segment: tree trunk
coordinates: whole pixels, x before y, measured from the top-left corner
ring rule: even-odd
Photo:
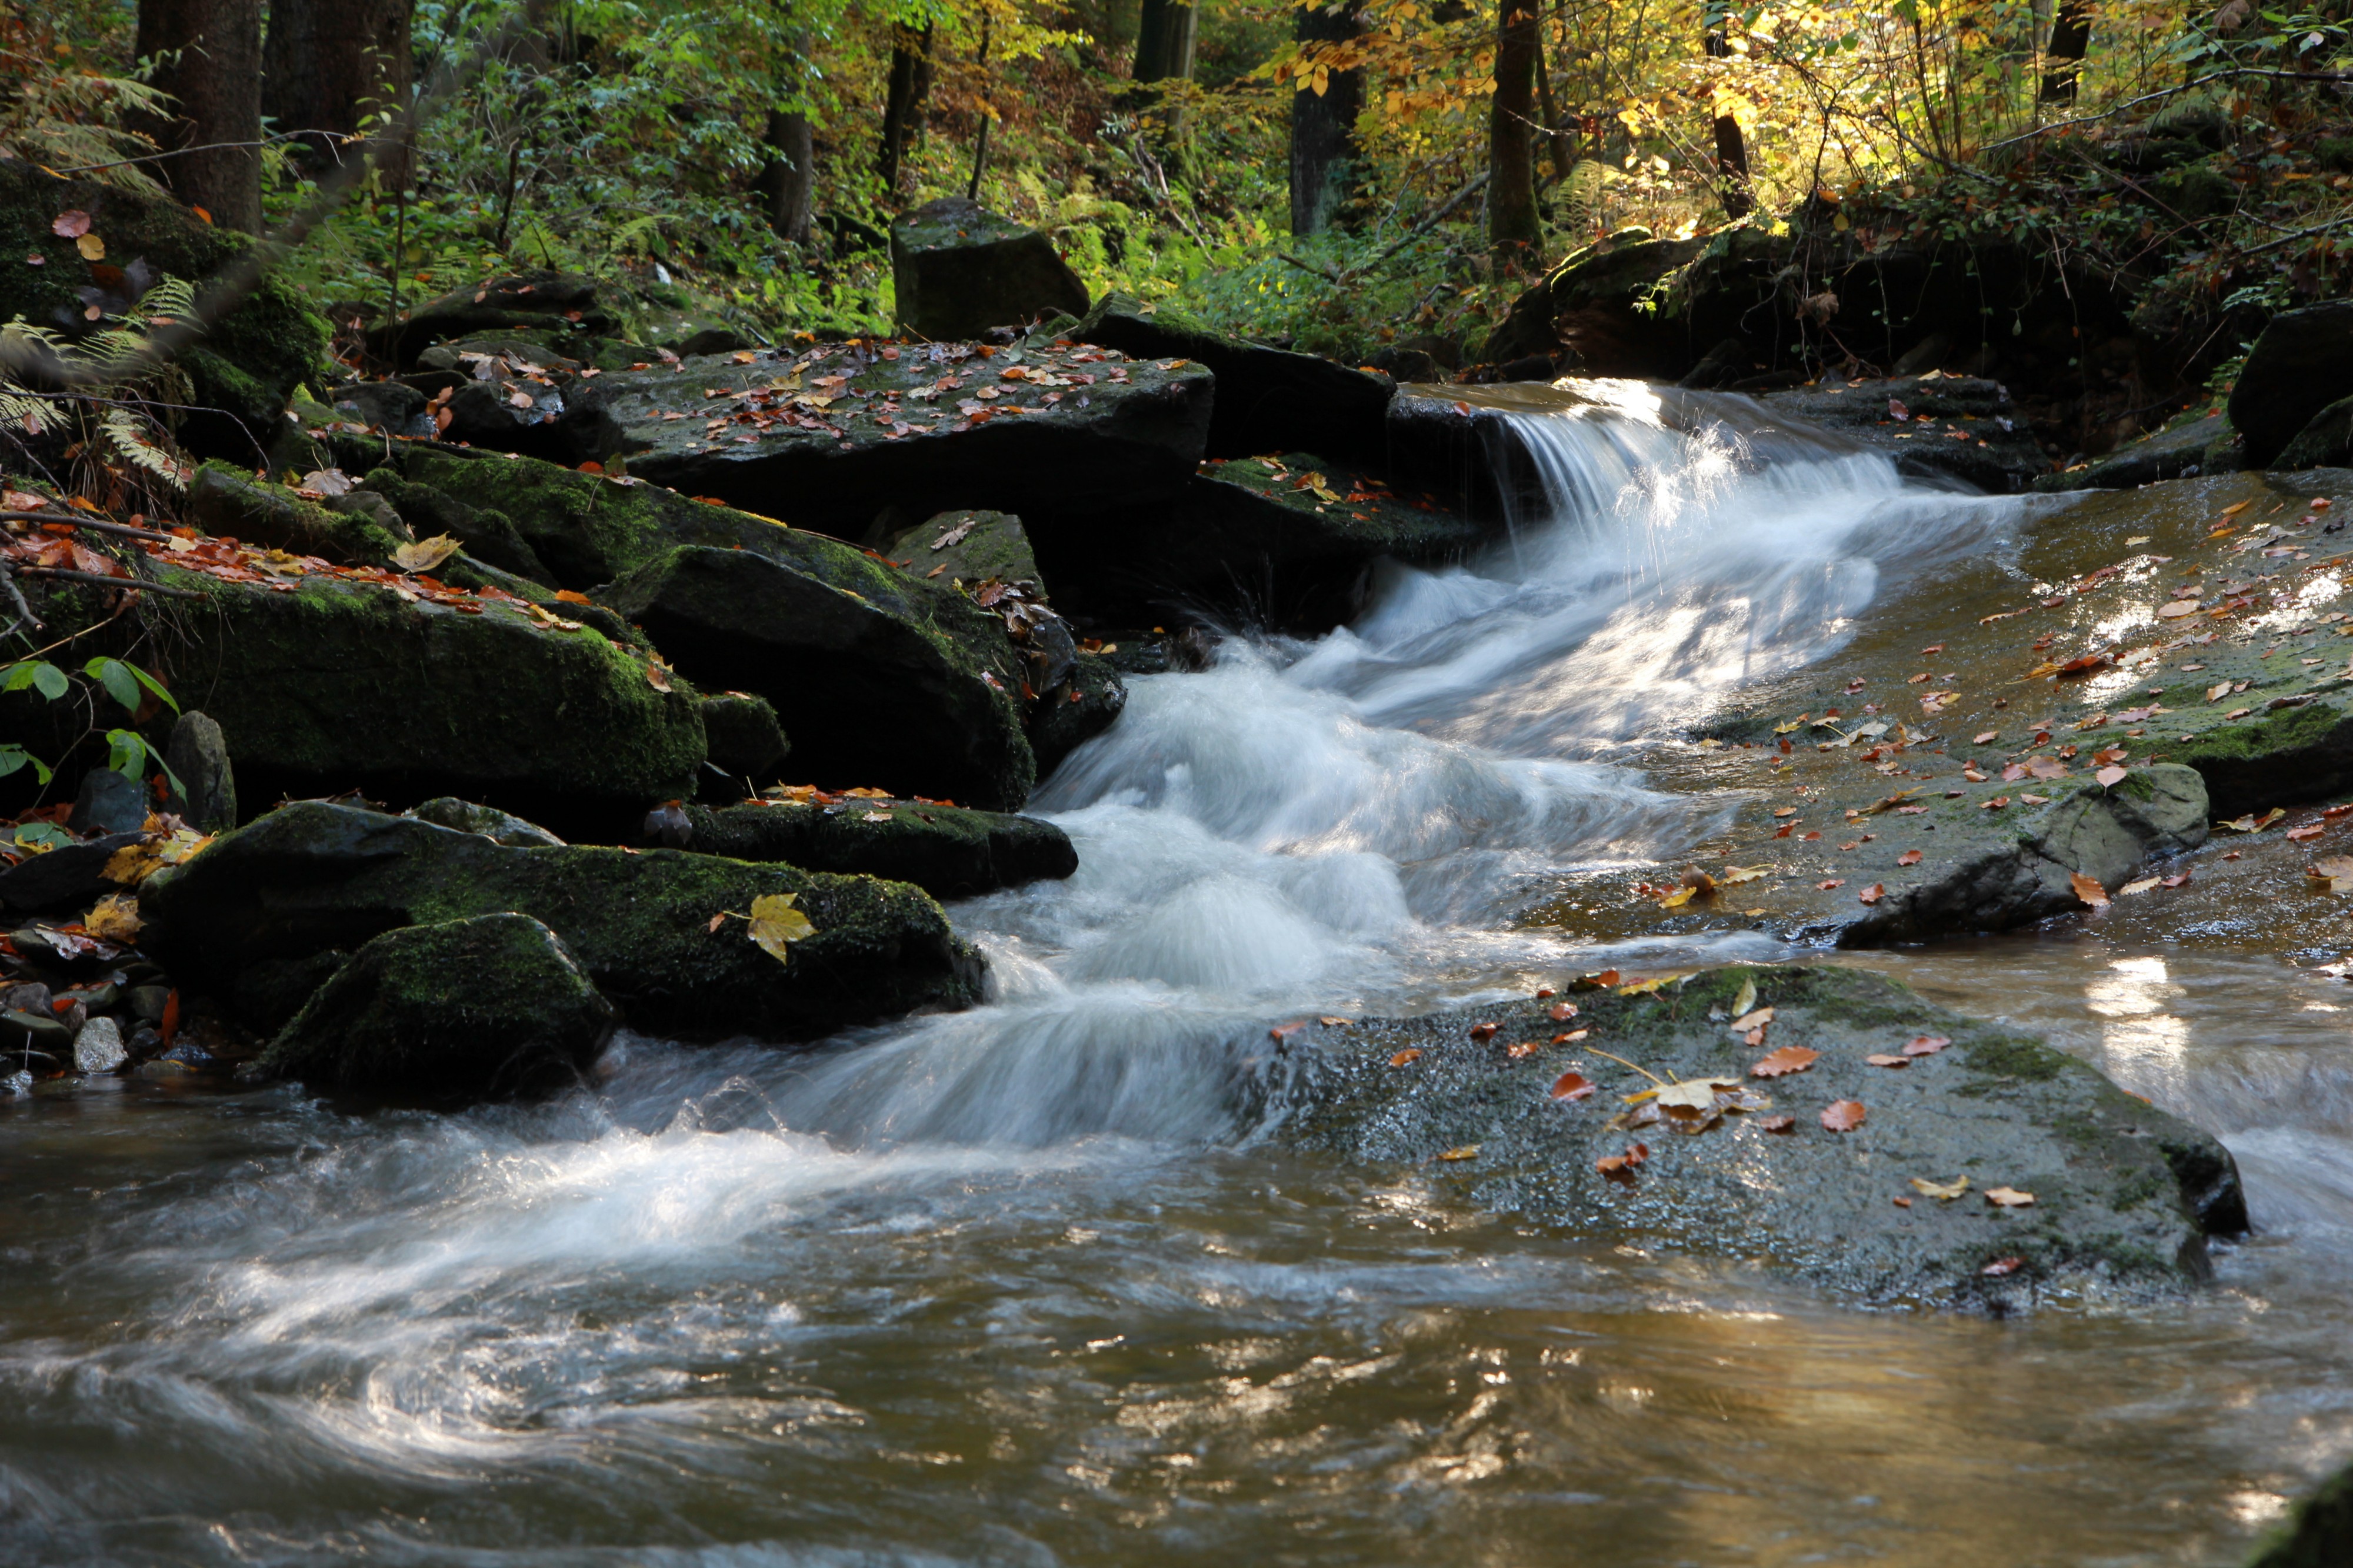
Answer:
[[[1537,0],[1501,0],[1490,121],[1489,242],[1493,247],[1541,245],[1541,219],[1535,191],[1533,146],[1534,91],[1539,41]]]
[[[2088,51],[2092,21],[2091,9],[2087,0],[2060,0],[2046,54],[2046,68],[2040,93],[2042,102],[2072,103],[2076,96],[2081,66]]]
[[[887,84],[886,103],[876,169],[886,193],[897,191],[902,162],[918,124],[932,78],[931,51],[934,30],[928,24],[920,33],[903,26],[896,29]]]
[[[1363,106],[1363,72],[1359,69],[1330,74],[1324,93],[1315,93],[1308,79],[1302,79],[1292,99],[1289,156],[1291,225],[1293,235],[1313,235],[1343,221],[1361,182],[1355,125]],[[1326,7],[1309,7],[1297,12],[1296,37],[1302,41],[1339,41],[1357,37],[1362,23],[1344,0]]]
[[[1190,79],[1194,70],[1198,14],[1194,5],[1168,0],[1143,0],[1132,78],[1138,84],[1171,79]]]
[[[813,237],[814,152],[811,124],[807,114],[769,110],[764,141],[771,154],[761,174],[760,184],[768,218],[776,234],[786,242],[807,244]]]
[[[344,145],[368,114],[407,103],[413,83],[411,33],[414,0],[269,0],[269,26],[263,51],[262,110],[279,132],[301,132],[299,148],[314,165],[329,166],[361,154],[364,149]]]
[[[1715,153],[1717,194],[1727,218],[1736,221],[1755,210],[1745,138],[1736,116],[1720,113],[1714,118],[1713,135]],[[1722,10],[1711,5],[1706,14],[1707,28],[1704,41],[1705,53],[1711,58],[1729,58],[1732,53],[1724,29]]]
[[[1576,161],[1573,138],[1560,112],[1550,79],[1546,52],[1540,46],[1536,54],[1535,68],[1536,87],[1549,143],[1553,182],[1565,181]]]
[[[153,84],[176,100],[176,114],[139,125],[163,150],[205,148],[163,161],[157,166],[181,202],[204,208],[216,225],[258,234],[261,227],[259,142],[260,108],[260,0],[140,0],[135,48],[140,57],[161,57]]]

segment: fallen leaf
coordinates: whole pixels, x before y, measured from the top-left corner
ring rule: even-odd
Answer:
[[[1280,1043],[1305,1027],[1305,1020],[1299,1020],[1284,1025],[1271,1026],[1269,1031],[1271,1039]]]
[[[1775,1016],[1775,1008],[1768,1006],[1746,1012],[1733,1019],[1727,1026],[1728,1031],[1734,1034],[1746,1034],[1771,1022]],[[1753,982],[1744,984],[1743,994],[1753,1002],[1755,994]]]
[[[2096,879],[2078,872],[2070,874],[2071,887],[2076,898],[2086,906],[2096,909],[2108,907],[2110,900],[2103,885]]]
[[[1469,1037],[1475,1042],[1482,1042],[1492,1038],[1499,1030],[1500,1026],[1493,1022],[1485,1022],[1472,1026],[1469,1032]]]
[[[101,260],[107,253],[105,243],[99,235],[84,233],[75,240],[76,249],[85,260],[94,262]]]
[[[673,689],[669,671],[658,664],[649,664],[645,670],[647,681],[657,690],[668,692]]]
[[[1409,1047],[1393,1054],[1388,1064],[1393,1067],[1403,1067],[1421,1059],[1424,1053],[1420,1047]]]
[[[1596,1162],[1596,1170],[1610,1179],[1629,1185],[1634,1181],[1634,1169],[1646,1161],[1649,1153],[1646,1143],[1636,1143],[1628,1146],[1623,1154],[1603,1157]]]
[[[1902,867],[1908,867],[1920,864],[1924,858],[1922,851],[1915,849],[1905,852],[1898,858],[1897,864]]]
[[[299,489],[306,490],[314,490],[323,497],[338,497],[350,494],[355,487],[355,481],[340,468],[324,468],[301,475]]]
[[[788,961],[788,944],[816,935],[816,928],[804,912],[795,907],[795,893],[763,894],[754,900],[749,921],[749,933],[754,942],[781,963]]]
[[[1808,1070],[1820,1057],[1820,1052],[1807,1047],[1790,1046],[1778,1048],[1750,1066],[1749,1076],[1761,1079],[1771,1079]]]
[[[1794,1131],[1796,1124],[1794,1117],[1787,1115],[1777,1115],[1761,1119],[1757,1124],[1765,1132],[1776,1134],[1787,1134]]]
[[[2324,825],[2316,823],[2308,826],[2289,829],[2284,837],[2293,841],[2307,841],[2321,837],[2325,831]]]
[[[1554,1100],[1575,1101],[1589,1098],[1598,1091],[1598,1086],[1573,1069],[1563,1073],[1554,1083],[1549,1095]]]
[[[431,571],[463,548],[461,542],[443,533],[422,541],[399,545],[394,552],[394,562],[404,573],[412,574]]]
[[[1558,1034],[1552,1038],[1555,1045],[1573,1043],[1587,1038],[1590,1033],[1590,1029],[1580,1029]]]
[[[1942,1037],[1923,1036],[1915,1037],[1902,1047],[1902,1054],[1908,1058],[1914,1058],[1934,1054],[1940,1051],[1950,1044],[1949,1038]]]
[[[1908,1067],[1911,1058],[1901,1055],[1882,1054],[1872,1054],[1865,1058],[1867,1065],[1886,1068],[1901,1068]]]
[[[1317,1021],[1324,1027],[1350,1027],[1354,1026],[1354,1020],[1337,1016],[1321,1016]]]
[[[1443,1152],[1437,1157],[1443,1162],[1461,1162],[1475,1159],[1480,1152],[1481,1145],[1474,1143],[1456,1147]]]
[[[2320,878],[2335,879],[2353,879],[2353,858],[2342,857],[2330,857],[2315,862],[2310,869],[2313,874]]]
[[[1863,1123],[1867,1115],[1866,1107],[1861,1102],[1850,1100],[1841,1100],[1833,1102],[1820,1113],[1820,1124],[1828,1131],[1843,1133],[1853,1131]]]
[[[1991,1277],[2004,1277],[2015,1272],[2023,1266],[2024,1260],[2021,1257],[2010,1256],[1993,1260],[1983,1267],[1980,1270],[1981,1275]]]
[[[107,894],[99,900],[83,918],[82,927],[90,935],[107,942],[126,945],[134,942],[140,934],[142,925],[135,898],[121,894]]]
[[[1506,1047],[1507,1058],[1514,1060],[1523,1059],[1535,1054],[1540,1048],[1536,1042],[1530,1040],[1514,1043]]]
[[[1978,734],[1973,738],[1972,744],[1982,745],[1992,743],[1999,739],[1999,731],[1989,731]]]
[[[2118,890],[2118,896],[2135,895],[2147,892],[2159,886],[2159,879],[2154,877],[2137,879],[2126,883]]]
[[[2033,1194],[2005,1185],[1986,1190],[1984,1194],[1988,1203],[1992,1205],[2005,1208],[2029,1206],[2036,1203]]]
[[[1866,905],[1874,905],[1884,896],[1885,890],[1882,883],[1875,883],[1858,893],[1859,901]]]
[[[2101,769],[2094,775],[2096,782],[2105,787],[2112,787],[2128,776],[2128,770],[2122,766],[2111,765]]]
[[[1769,868],[1727,866],[1720,876],[1715,879],[1719,887],[1736,886],[1760,879],[1768,873]]]
[[[1910,1185],[1920,1194],[1947,1203],[1963,1195],[1969,1190],[1970,1183],[1968,1177],[1959,1177],[1948,1182],[1936,1182],[1918,1177],[1910,1178]]]
[[[1817,884],[1818,890],[1831,890],[1843,886],[1845,881],[1841,879],[1830,879]]]
[[[1738,1079],[1701,1078],[1675,1082],[1648,1092],[1648,1097],[1662,1110],[1672,1112],[1681,1110],[1704,1111],[1715,1110],[1717,1090],[1739,1088]]]
[[[1746,1016],[1754,1007],[1758,994],[1754,976],[1745,976],[1733,999],[1731,1009],[1734,1018],[1733,1028],[1739,1028],[1746,1019]]]
[[[58,237],[78,238],[89,232],[91,221],[88,213],[78,209],[70,209],[58,215],[52,221],[49,231]]]
[[[1578,1010],[1576,1005],[1563,1001],[1556,1003],[1547,1012],[1547,1016],[1556,1022],[1565,1021],[1577,1016]]]
[[[1676,909],[1688,904],[1699,889],[1685,885],[1668,894],[1660,900],[1662,909]]]
[[[2161,879],[2161,885],[2168,889],[2177,889],[2189,883],[2191,879],[2191,873],[2186,871],[2176,876],[2168,877]]]

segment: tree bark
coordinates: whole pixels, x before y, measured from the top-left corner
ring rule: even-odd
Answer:
[[[363,154],[363,149],[346,144],[367,114],[406,104],[413,86],[411,36],[414,0],[269,0],[269,26],[263,49],[262,109],[278,131],[301,132],[298,147],[311,163],[326,167]]]
[[[2072,103],[2076,97],[2082,62],[2088,54],[2092,20],[2090,5],[2084,0],[2060,0],[2046,54],[2046,68],[2040,92],[2042,102]]]
[[[1194,71],[1198,15],[1194,5],[1170,0],[1142,0],[1141,14],[1132,78],[1138,85],[1168,79],[1189,79]]]
[[[1293,235],[1311,235],[1345,221],[1362,178],[1355,128],[1363,102],[1363,71],[1356,69],[1330,74],[1324,92],[1318,95],[1303,78],[1292,98],[1289,153],[1291,225]],[[1299,10],[1295,36],[1302,41],[1343,41],[1360,35],[1362,23],[1345,0],[1324,6]]]
[[[1716,165],[1716,189],[1727,218],[1736,221],[1755,210],[1745,138],[1736,116],[1720,113],[1714,118],[1713,132]],[[1732,53],[1723,25],[1723,10],[1712,5],[1706,12],[1705,54],[1712,58],[1729,58]]]
[[[771,153],[759,180],[769,221],[777,235],[787,242],[805,244],[813,238],[814,153],[812,128],[807,115],[771,110],[767,116],[764,142]]]
[[[886,102],[876,169],[886,192],[896,192],[903,159],[916,130],[932,78],[931,50],[934,28],[928,24],[920,33],[903,26],[896,28],[886,91]]]
[[[1533,138],[1535,75],[1539,41],[1537,0],[1500,0],[1490,122],[1489,241],[1492,247],[1520,245],[1534,247],[1541,244],[1541,218],[1535,191]]]
[[[1538,99],[1547,135],[1552,163],[1552,179],[1556,182],[1566,180],[1576,161],[1573,137],[1560,112],[1550,79],[1546,52],[1540,45],[1535,58],[1535,77]]]
[[[187,205],[203,207],[216,224],[254,234],[261,229],[259,148],[260,107],[260,0],[140,0],[135,47],[138,56],[158,58],[153,84],[176,100],[176,112],[158,120],[142,117],[138,128],[153,137],[161,150],[203,149],[164,160],[157,165],[175,196]]]

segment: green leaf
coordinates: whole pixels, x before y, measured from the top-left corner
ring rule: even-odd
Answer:
[[[0,682],[0,692],[16,692],[32,686],[47,700],[55,700],[63,696],[69,689],[69,680],[64,671],[45,661],[22,661],[9,668],[5,682]]]
[[[150,762],[163,773],[174,791],[185,794],[185,786],[161,757],[136,731],[116,728],[106,732],[110,747],[109,768],[135,779],[142,779]]]
[[[176,714],[182,710],[178,702],[156,679],[137,666],[127,666],[137,679]]]
[[[129,713],[135,714],[141,703],[140,687],[129,666],[115,658],[100,657],[91,659],[84,668],[84,673],[100,683],[111,697]]]
[[[53,776],[52,770],[19,745],[12,743],[0,743],[0,776],[5,776],[27,766],[31,767],[39,784],[47,785]],[[17,836],[22,842],[23,836],[21,828]]]

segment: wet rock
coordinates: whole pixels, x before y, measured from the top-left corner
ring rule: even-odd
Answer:
[[[1212,409],[1212,375],[1198,362],[1137,361],[1091,345],[998,350],[965,343],[880,346],[824,345],[799,354],[690,359],[681,370],[613,374],[596,380],[599,456],[625,454],[629,473],[668,488],[847,538],[860,538],[886,508],[913,520],[963,507],[1019,515],[1059,598],[1076,593],[1086,572],[1121,563],[1127,517],[1177,498],[1201,456]]]
[[[831,787],[867,786],[1008,809],[1026,801],[1035,773],[1018,696],[1025,673],[1001,623],[954,591],[905,575],[830,542],[787,533],[775,557],[747,550],[681,549],[628,574],[599,594],[607,605],[643,627],[681,672],[709,688],[751,691],[769,701],[792,740],[797,767]]]
[[[1853,438],[1894,458],[1900,471],[1915,478],[1954,479],[1994,494],[2023,489],[2050,465],[2034,440],[2024,416],[2000,384],[1980,378],[1932,373],[1925,375],[1764,393],[1758,398],[1766,406]],[[1906,417],[1895,416],[1899,404]]]
[[[764,699],[745,692],[727,691],[704,698],[702,710],[711,765],[731,781],[771,782],[791,749],[774,706]]]
[[[165,752],[164,763],[179,784],[167,802],[167,809],[201,832],[217,832],[237,825],[237,801],[234,772],[225,735],[217,722],[206,713],[193,710],[183,713],[174,722]]]
[[[2273,317],[2255,342],[2232,391],[2227,406],[2232,426],[2244,436],[2248,458],[2253,466],[2269,467],[2322,410],[2353,395],[2353,302],[2333,301],[2285,311]]]
[[[1109,658],[1082,651],[1077,654],[1062,684],[1042,695],[1030,710],[1028,731],[1039,780],[1048,777],[1062,760],[1087,741],[1109,729],[1124,709],[1127,693],[1119,669]]]
[[[179,612],[180,635],[167,654],[170,688],[216,720],[246,787],[265,797],[366,788],[375,798],[416,800],[444,793],[522,805],[536,814],[627,808],[691,787],[705,745],[695,695],[593,631],[543,625],[512,603],[472,601],[473,613],[373,583],[311,574],[292,584],[237,583],[163,567],[164,576],[205,596]]]
[[[401,544],[412,542],[408,532],[389,531],[370,516],[340,512],[295,494],[289,487],[258,479],[229,464],[216,461],[202,465],[189,486],[186,503],[187,520],[206,532],[296,554],[316,556],[337,564],[386,565]]]
[[[636,1028],[672,1037],[805,1039],[921,1007],[964,1006],[976,998],[981,965],[927,894],[902,884],[751,864],[710,855],[578,847],[517,848],[422,821],[311,800],[279,807],[143,887],[144,949],[176,974],[223,991],[256,964],[356,949],[386,931],[510,911],[531,916],[555,931],[597,986]],[[781,963],[749,940],[744,915],[758,897],[789,893],[815,928]]]
[[[243,234],[204,223],[179,203],[96,183],[59,178],[18,157],[0,160],[0,220],[11,260],[0,272],[0,321],[20,315],[30,324],[77,331],[83,327],[84,289],[124,309],[132,278],[203,280],[247,252],[254,242]],[[177,437],[199,455],[227,457],[250,464],[257,446],[278,437],[288,398],[324,357],[330,331],[290,281],[266,273],[258,287],[174,361],[188,377],[190,412],[182,415]],[[83,259],[72,241],[58,237],[50,228],[58,213],[85,211],[106,248],[102,261]],[[38,267],[20,264],[34,254],[44,259]]]
[[[1038,580],[1040,574],[1027,534],[1018,517],[994,511],[955,510],[938,514],[922,524],[897,533],[886,542],[881,552],[915,575],[927,580],[976,584],[993,577],[1007,581]]]
[[[406,368],[428,345],[490,331],[518,329],[563,336],[610,334],[619,326],[617,319],[601,305],[597,281],[581,275],[533,269],[501,276],[454,290],[403,311],[398,319],[375,333],[377,352]]]
[[[86,904],[116,887],[104,877],[104,867],[116,850],[139,839],[135,832],[112,833],[84,843],[62,846],[0,870],[0,903],[18,910],[37,911]]]
[[[419,540],[441,536],[457,539],[468,553],[485,564],[551,588],[561,585],[505,512],[493,506],[474,506],[440,487],[411,481],[396,469],[383,467],[370,471],[363,482],[366,491],[381,495],[393,507],[407,531]]]
[[[852,798],[829,805],[788,801],[749,803],[722,808],[683,807],[683,848],[744,860],[785,863],[818,871],[870,875],[913,884],[941,899],[969,897],[1040,879],[1066,878],[1077,869],[1077,855],[1067,836],[1051,824],[1031,817],[889,799]]]
[[[388,435],[404,437],[432,437],[436,427],[427,412],[427,396],[424,392],[397,381],[384,380],[351,383],[327,389],[325,399],[340,420],[369,426]]]
[[[145,785],[138,777],[103,767],[84,775],[68,825],[77,834],[117,835],[137,833],[143,826],[148,812]]]
[[[73,1055],[76,1070],[86,1075],[98,1075],[114,1072],[125,1065],[129,1059],[118,1022],[111,1016],[98,1016],[89,1020],[75,1037]]]
[[[1524,1002],[1342,1029],[1311,1026],[1296,1045],[1303,1084],[1279,1136],[1291,1144],[1412,1169],[1442,1200],[1661,1246],[1765,1262],[1865,1301],[2002,1312],[2055,1300],[2129,1300],[2176,1296],[2211,1277],[2205,1238],[2245,1229],[2245,1212],[2232,1156],[2211,1138],[2118,1089],[2088,1067],[2011,1029],[1948,1013],[1883,978],[1847,969],[1711,970],[1649,994],[1577,991],[1575,1017],[1555,1020],[1547,1002]],[[1695,1134],[1673,1130],[1672,1118],[1615,1131],[1607,1123],[1652,1081],[1600,1053],[1604,1049],[1672,1083],[1711,1076],[1771,1098],[1770,1108],[1727,1114]],[[1754,1006],[1774,1009],[1759,1047],[1733,1037],[1724,1025],[1744,984],[1755,985]],[[1810,1069],[1767,1079],[1747,1075],[1769,1049],[1819,1052]],[[1853,1131],[1830,1131],[1821,1114],[1841,1100],[1865,1108]],[[1555,1099],[1551,1091],[1565,1070],[1598,1086],[1588,1099]],[[1647,1157],[1612,1175],[1597,1165],[1639,1143]],[[2033,1195],[2030,1206],[1997,1207],[1984,1194],[2003,1187]],[[1915,1184],[1968,1182],[1961,1196],[1941,1202]],[[1900,1057],[1907,1042],[1924,1037],[1950,1043],[1918,1058]],[[1903,1069],[1868,1065],[1872,1054],[1909,1060]],[[1778,1135],[1764,1121],[1776,1114],[1793,1121]],[[1498,1026],[1490,1037],[1472,1038],[1473,1023]],[[1508,1047],[1532,1040],[1537,1048],[1515,1059]]]
[[[541,921],[513,912],[394,930],[366,942],[309,1000],[272,1042],[262,1061],[267,1069],[318,1087],[456,1100],[556,1089],[575,1080],[614,1031],[617,1016],[561,940]]]
[[[1673,376],[1683,374],[1689,352],[1682,324],[1662,322],[1649,306],[1666,281],[1700,254],[1708,242],[1699,239],[1657,239],[1643,228],[1623,230],[1571,255],[1515,300],[1504,320],[1490,336],[1479,357],[1487,363],[1500,363],[1530,356],[1567,354],[1596,374]]]
[[[475,834],[509,847],[561,847],[565,841],[551,832],[513,814],[446,795],[422,803],[405,814],[419,820],[463,832]]]
[[[1388,377],[1313,356],[1219,335],[1174,304],[1145,306],[1131,297],[1113,293],[1101,301],[1064,335],[1144,360],[1184,359],[1205,365],[1215,374],[1217,390],[1204,454],[1210,458],[1240,458],[1272,452],[1311,451],[1342,464],[1378,469],[1387,462],[1386,411],[1395,384]]]
[[[2249,1568],[2336,1568],[2353,1560],[2353,1467],[2349,1467],[2323,1482],[2313,1493],[2298,1502],[2289,1521],[2273,1532],[2249,1561]]]
[[[236,974],[222,1000],[231,1017],[265,1039],[274,1037],[300,1011],[311,995],[346,963],[352,954],[338,947],[288,959],[264,959],[248,965]],[[151,1014],[142,1014],[150,1023],[160,1021],[164,1005],[157,1001]]]
[[[2207,468],[2210,448],[2232,435],[2227,416],[2217,415],[2176,425],[2123,446],[2108,455],[2076,469],[2035,475],[2031,488],[2050,492],[2099,489],[2122,489],[2213,470]]]
[[[438,432],[442,440],[501,452],[512,452],[568,464],[587,457],[593,447],[566,418],[579,384],[533,381],[469,382],[455,389],[442,406],[450,417]]]
[[[1047,234],[1015,223],[965,198],[947,197],[927,203],[894,224],[890,234],[896,305],[900,324],[920,337],[936,342],[976,339],[995,327],[1024,324],[1059,311],[1080,316],[1089,308],[1085,287],[1059,255]]]
[[[2353,460],[2353,397],[2347,397],[2325,407],[2288,443],[2276,458],[2275,466],[2282,470],[2292,471],[2329,467],[2343,467]]]
[[[34,1011],[19,1007],[0,1011],[0,1052],[14,1053],[32,1052],[45,1055],[55,1060],[69,1058],[74,1031],[71,1026],[47,1010]]]

